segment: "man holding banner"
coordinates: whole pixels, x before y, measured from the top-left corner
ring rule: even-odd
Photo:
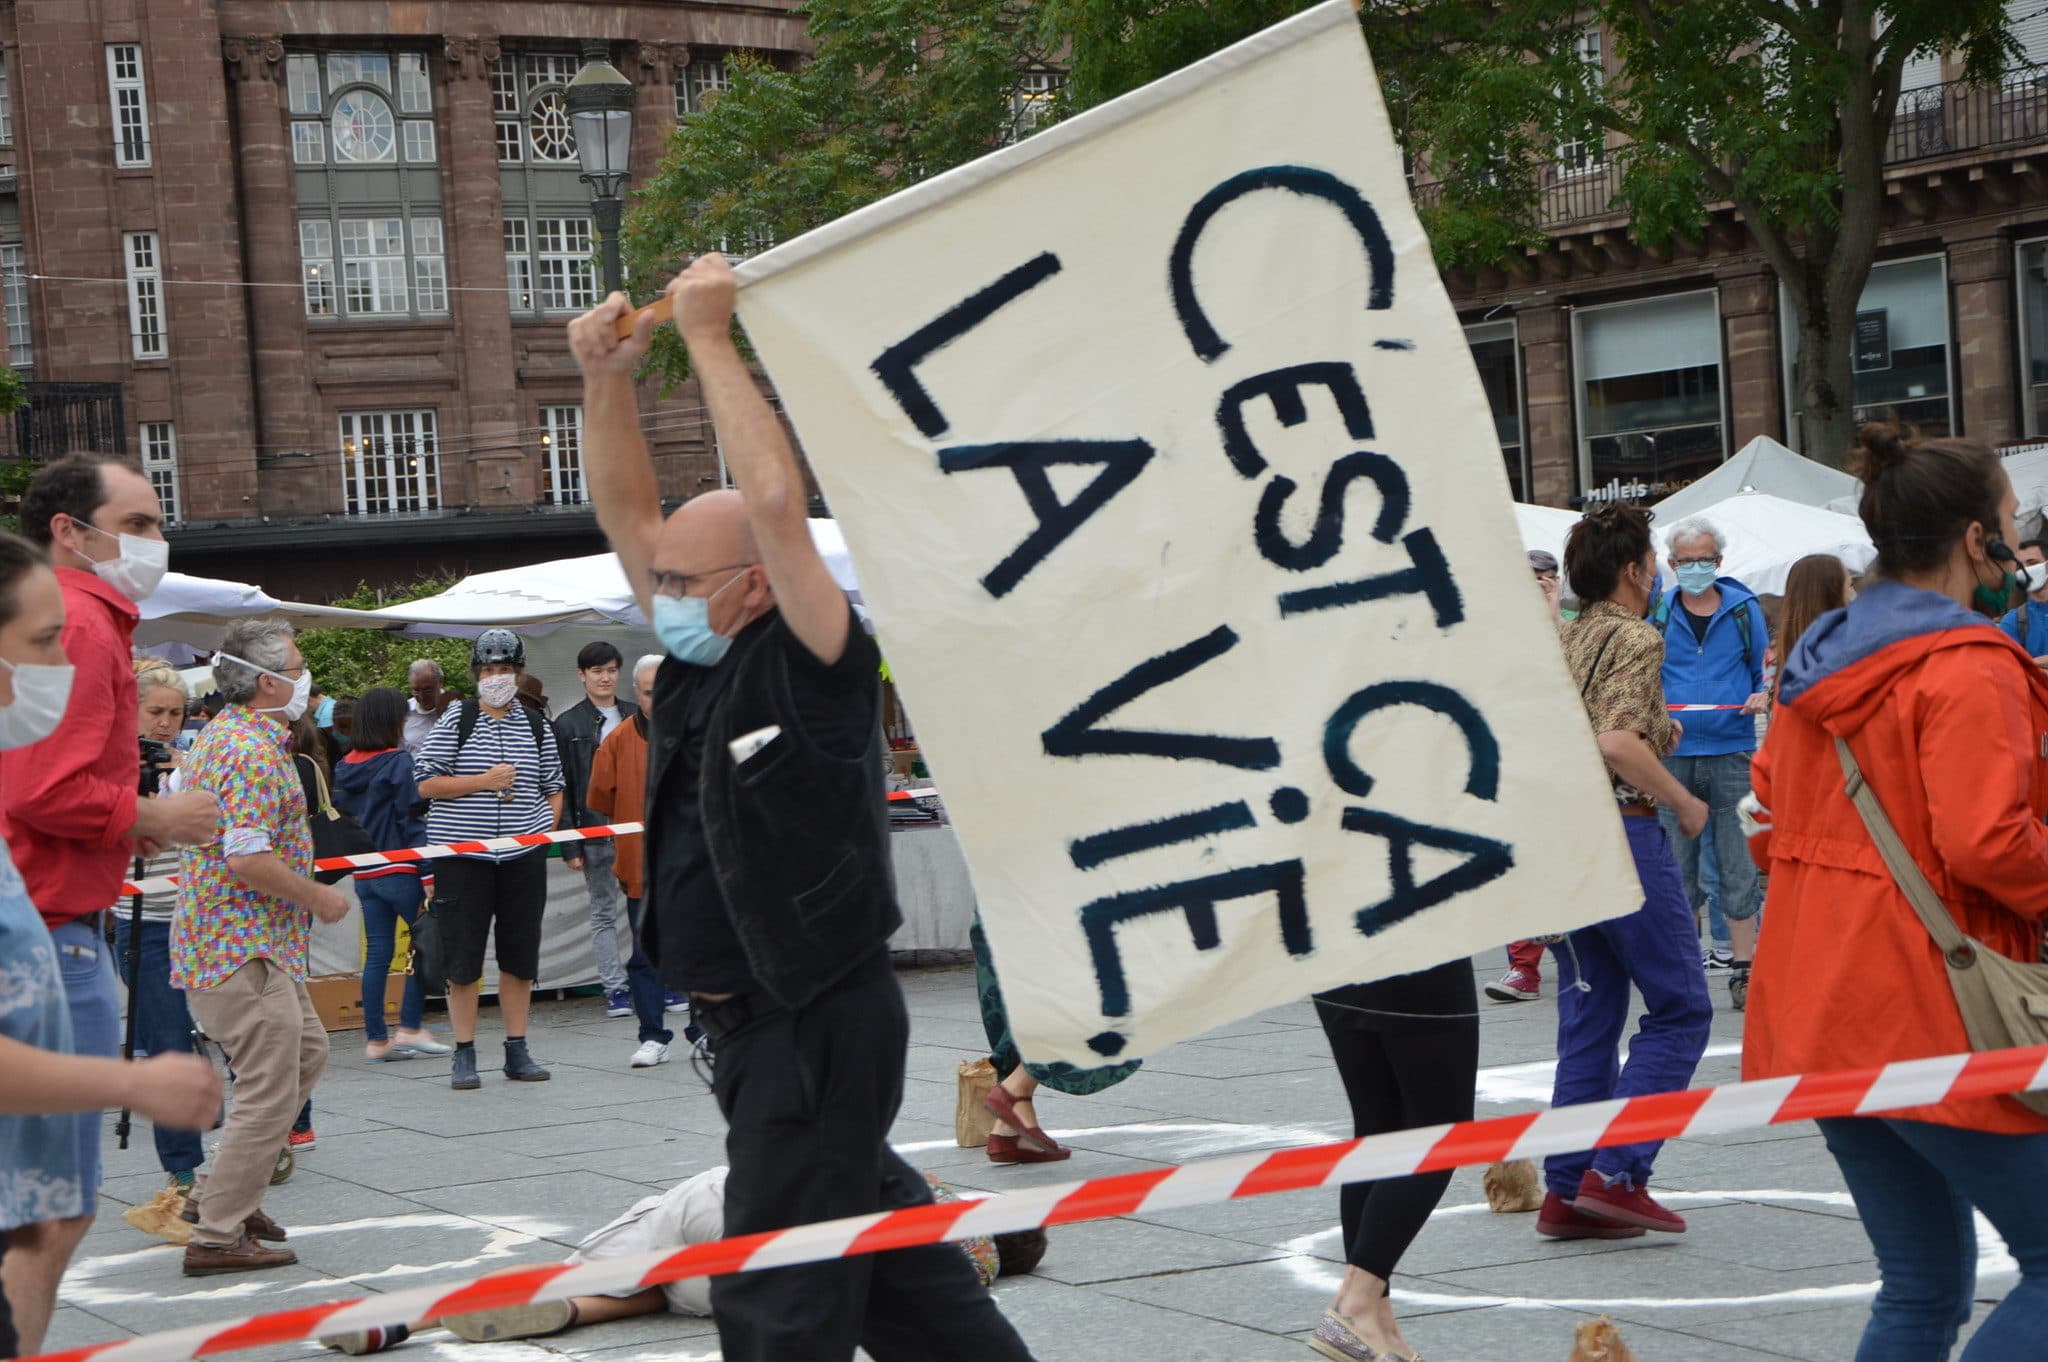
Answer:
[[[791,445],[731,339],[735,281],[723,257],[708,255],[670,284],[669,299],[739,491],[708,493],[662,520],[658,487],[639,423],[633,374],[646,353],[654,319],[643,315],[620,337],[630,303],[619,293],[570,325],[570,344],[585,377],[587,476],[600,521],[668,657],[655,677],[647,783],[646,890],[653,913],[647,939],[668,984],[686,991],[715,1054],[713,1091],[729,1124],[725,1230],[731,1236],[930,1202],[928,1185],[885,1141],[901,1101],[909,1021],[886,945],[901,919],[893,888],[882,777],[879,654],[819,555],[806,524],[806,492]],[[1001,1362],[1030,1356],[957,1249],[937,1244],[832,1262],[721,1276],[711,1290],[723,1355],[730,1362],[851,1357],[857,1344],[878,1358],[947,1356]]]

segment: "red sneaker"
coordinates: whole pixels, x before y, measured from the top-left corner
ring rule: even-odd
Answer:
[[[316,1147],[316,1137],[311,1128],[303,1131],[293,1130],[287,1134],[287,1148],[294,1153],[309,1151]]]
[[[1534,1001],[1540,999],[1540,975],[1532,970],[1521,967],[1512,968],[1499,980],[1485,985],[1483,990],[1489,999],[1505,1002]]]
[[[1603,1176],[1590,1168],[1583,1178],[1572,1208],[1580,1214],[1641,1229],[1683,1234],[1688,1226],[1682,1217],[1665,1208],[1650,1196],[1645,1188],[1632,1188],[1623,1183],[1608,1184]]]
[[[1540,1236],[1557,1239],[1617,1239],[1641,1237],[1645,1231],[1640,1228],[1581,1214],[1555,1193],[1548,1193],[1539,1212],[1536,1229]]]

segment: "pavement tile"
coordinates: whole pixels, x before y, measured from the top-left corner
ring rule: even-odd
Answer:
[[[1262,1261],[1280,1256],[1280,1251],[1233,1240],[1119,1218],[1115,1220],[1059,1227],[1048,1240],[1048,1253],[1035,1274],[1074,1286]]]
[[[1039,1362],[1102,1362],[1157,1358],[1185,1362],[1302,1362],[1305,1352],[1298,1342],[1192,1312],[1121,1298],[1108,1287],[1079,1288],[1036,1277],[1012,1283],[1000,1283],[996,1292],[998,1303]]]
[[[422,1204],[495,1225],[516,1229],[572,1246],[591,1231],[617,1217],[647,1192],[642,1184],[593,1172],[555,1168],[540,1176],[528,1176],[417,1191],[412,1196]]]

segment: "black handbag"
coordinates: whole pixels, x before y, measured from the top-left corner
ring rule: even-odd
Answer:
[[[418,980],[425,996],[445,997],[447,991],[445,946],[438,917],[430,903],[422,907],[410,927],[412,975]]]
[[[316,859],[373,853],[387,849],[378,847],[364,828],[351,816],[332,805],[325,776],[316,762],[301,753],[293,758],[299,763],[302,779],[309,770],[313,781],[308,793],[317,793],[317,800],[309,799],[307,815]],[[333,884],[355,873],[351,870],[316,870],[313,877],[323,884]]]

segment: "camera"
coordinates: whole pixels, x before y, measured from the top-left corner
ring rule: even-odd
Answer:
[[[139,739],[140,756],[139,795],[150,797],[159,793],[163,775],[176,767],[176,757],[171,745],[145,737]]]

